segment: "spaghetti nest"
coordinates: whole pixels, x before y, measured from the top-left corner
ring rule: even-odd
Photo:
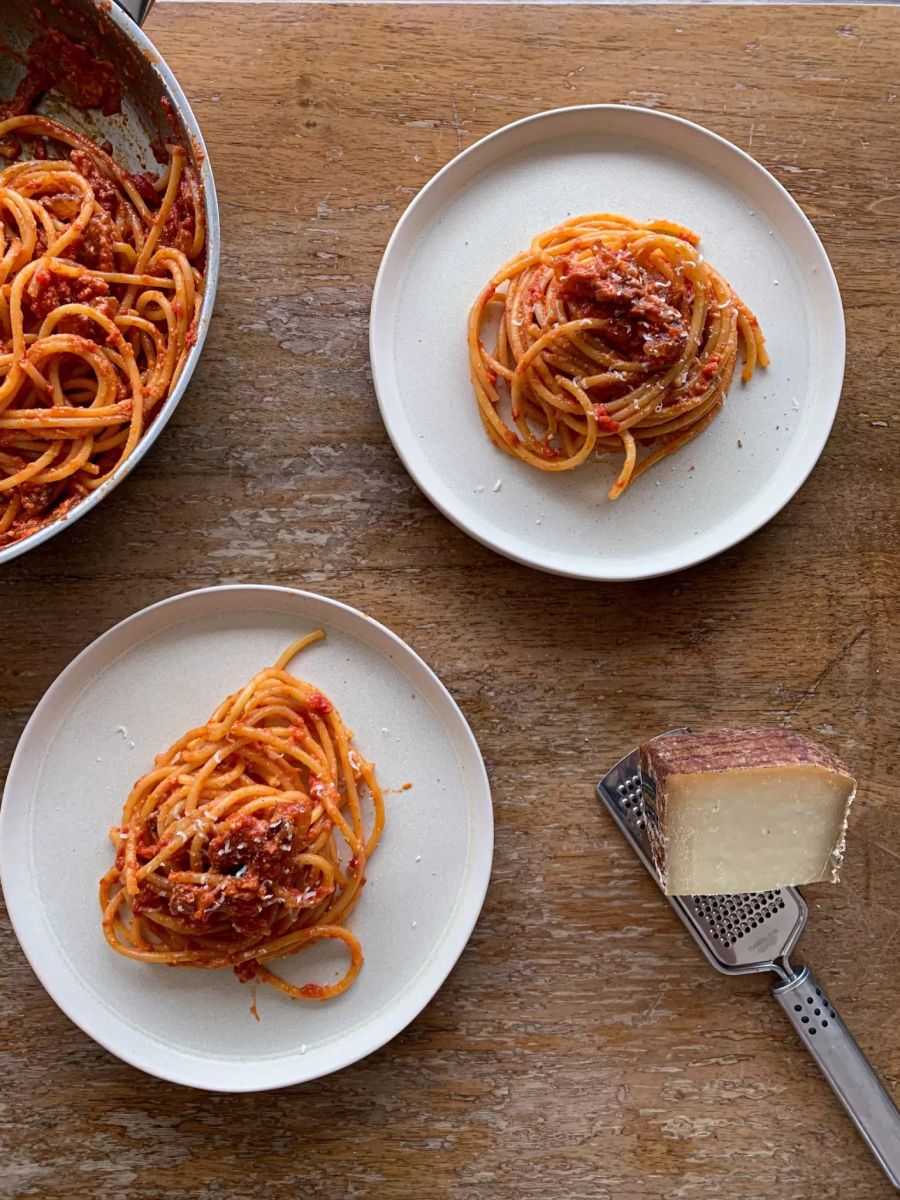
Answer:
[[[733,376],[739,348],[743,346],[743,380],[749,380],[757,364],[768,365],[764,340],[755,317],[697,250],[698,235],[664,220],[644,226],[622,216],[597,214],[577,217],[535,237],[529,249],[506,264],[480,294],[470,313],[468,336],[471,374],[483,423],[493,442],[511,455],[545,471],[571,470],[597,451],[622,451],[625,461],[608,497],[615,500],[638,476],[700,434],[719,412]],[[486,325],[494,315],[500,316],[494,351],[485,348]],[[638,460],[641,446],[650,451]]]
[[[129,457],[159,406],[174,386],[194,341],[203,288],[204,218],[200,184],[182,146],[168,146],[169,164],[159,177],[129,174],[93,141],[48,118],[26,115],[0,120],[0,153],[14,158],[26,143],[35,157],[11,163],[0,172],[0,547],[26,536],[65,512],[102,483]]]
[[[110,946],[120,954],[145,962],[205,968],[233,967],[240,980],[258,979],[295,998],[324,1000],[343,992],[355,980],[363,961],[360,944],[344,924],[360,897],[367,863],[385,824],[383,800],[373,769],[351,746],[351,736],[333,705],[318,690],[288,673],[285,666],[300,649],[324,636],[319,630],[292,645],[273,667],[259,672],[242,691],[226,699],[204,725],[185,734],[157,759],[155,768],[136,782],[124,807],[121,824],[110,831],[117,858],[99,884],[103,929]],[[269,965],[325,939],[343,942],[351,961],[341,981],[328,985],[288,983],[270,970]],[[363,830],[361,790],[368,790],[374,809],[374,824],[367,838]]]

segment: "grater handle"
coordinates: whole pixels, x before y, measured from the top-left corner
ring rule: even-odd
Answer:
[[[900,1189],[900,1113],[870,1064],[808,967],[804,967],[792,979],[775,987],[773,993],[812,1056],[895,1188]]]

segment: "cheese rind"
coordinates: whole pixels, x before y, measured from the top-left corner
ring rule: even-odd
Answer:
[[[829,750],[790,730],[753,728],[666,735],[644,744],[640,749],[641,772],[655,790],[655,801],[647,805],[647,829],[654,861],[667,895],[755,892],[819,881],[837,882],[844,849],[848,815],[857,785],[846,768]]]

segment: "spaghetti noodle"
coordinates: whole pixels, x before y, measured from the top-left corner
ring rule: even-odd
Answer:
[[[161,404],[177,381],[195,337],[203,288],[204,214],[199,182],[182,146],[168,146],[169,164],[159,177],[130,175],[90,139],[46,117],[19,114],[0,121],[0,149],[8,157],[19,154],[23,143],[32,147],[33,158],[12,162],[0,172],[0,547],[26,536],[60,516],[105,481],[131,454]]]
[[[349,988],[364,962],[360,944],[344,924],[361,896],[367,862],[379,840],[384,824],[383,798],[372,766],[351,747],[351,735],[333,705],[315,687],[288,674],[287,665],[297,652],[325,635],[319,630],[295,642],[281,657],[218,707],[206,724],[187,733],[157,758],[154,769],[137,781],[124,807],[121,824],[110,831],[117,858],[99,884],[103,929],[110,946],[120,954],[145,962],[204,968],[233,967],[241,981],[256,978],[295,998],[325,1000]],[[337,983],[293,985],[274,973],[269,965],[324,940],[341,941],[350,953],[350,964]],[[370,794],[375,817],[368,837],[363,830],[361,789]]]
[[[698,236],[665,220],[643,226],[620,215],[596,214],[576,217],[534,237],[530,247],[497,272],[475,302],[469,318],[468,339],[471,373],[483,424],[493,442],[509,454],[545,471],[567,471],[580,465],[594,452],[623,451],[625,461],[608,497],[615,500],[639,475],[701,434],[722,407],[742,345],[744,382],[769,361],[757,319],[697,250]],[[486,324],[491,314],[500,316],[494,351],[485,348]],[[641,447],[650,451],[639,459]]]

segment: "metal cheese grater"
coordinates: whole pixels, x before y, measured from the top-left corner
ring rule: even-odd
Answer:
[[[895,1188],[900,1189],[900,1113],[808,966],[794,969],[788,959],[805,925],[808,909],[798,890],[789,887],[757,894],[674,896],[666,897],[710,963],[725,974],[771,971],[779,978],[772,992]],[[647,821],[655,819],[655,795],[651,781],[641,778],[638,749],[623,758],[598,785],[597,794],[652,877],[659,883],[647,834]]]

